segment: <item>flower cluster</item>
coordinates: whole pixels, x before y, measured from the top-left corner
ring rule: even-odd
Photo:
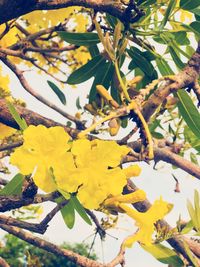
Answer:
[[[61,190],[69,193],[78,192],[78,197],[84,207],[91,209],[98,208],[101,203],[109,196],[120,195],[129,177],[139,175],[141,169],[137,166],[132,166],[124,170],[119,167],[122,158],[129,153],[130,148],[123,146],[119,146],[115,141],[108,141],[96,140],[90,141],[85,139],[77,140],[72,142],[69,136],[62,127],[55,127],[47,128],[40,125],[38,126],[29,126],[24,132],[24,143],[22,147],[17,148],[11,156],[11,163],[15,165],[20,169],[21,173],[25,175],[33,173],[35,182],[37,186],[46,192],[51,192],[55,190]],[[51,171],[53,169],[53,176]]]

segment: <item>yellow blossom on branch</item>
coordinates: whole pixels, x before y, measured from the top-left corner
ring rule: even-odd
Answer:
[[[117,195],[121,193],[127,181],[127,178],[122,169],[118,167],[122,158],[131,150],[125,146],[119,146],[116,142],[112,141],[93,140],[93,141],[82,139],[73,142],[71,152],[73,154],[76,170],[70,173],[68,168],[56,169],[55,167],[54,172],[57,184],[59,188],[65,191],[72,192],[78,190],[78,197],[83,205],[87,208],[92,209],[98,208],[101,203],[110,195]],[[95,191],[95,198],[93,196]]]
[[[136,225],[139,228],[137,232],[133,235],[132,235],[125,240],[123,245],[126,247],[130,247],[132,246],[134,242],[139,242],[146,245],[150,245],[152,242],[152,235],[154,231],[155,227],[154,224],[159,220],[163,219],[164,216],[170,212],[173,206],[173,205],[163,201],[161,197],[160,199],[155,201],[148,211],[144,212],[145,213],[139,212],[130,207],[125,204],[119,204],[119,207],[126,212],[127,216],[128,215],[136,221]]]
[[[24,142],[23,146],[19,147],[11,156],[10,160],[12,164],[17,166],[20,170],[22,174],[26,175],[34,173],[34,180],[38,187],[47,192],[53,191],[57,189],[56,185],[51,176],[50,169],[52,167],[63,158],[67,151],[69,150],[70,146],[67,142],[68,142],[70,138],[68,134],[64,130],[62,127],[57,127],[47,128],[41,125],[37,126],[29,126],[24,132]]]
[[[68,193],[72,193],[76,192],[81,203],[87,208],[93,209],[98,208],[101,203],[107,198],[121,194],[127,182],[127,177],[140,175],[140,167],[128,167],[127,173],[122,169],[119,166],[123,157],[129,153],[130,148],[118,145],[115,141],[111,141],[95,140],[91,141],[84,139],[69,142],[70,138],[63,128],[57,127],[47,128],[41,125],[37,126],[29,126],[24,132],[24,144],[11,155],[11,163],[18,166],[22,174],[29,174],[34,173],[33,178],[38,187],[47,192],[58,190]],[[53,176],[51,171],[53,171]]]

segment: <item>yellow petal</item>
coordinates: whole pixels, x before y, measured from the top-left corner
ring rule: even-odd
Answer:
[[[141,169],[139,165],[135,164],[135,165],[130,166],[124,169],[123,170],[123,171],[125,174],[127,178],[127,179],[132,177],[139,176],[141,172]]]
[[[16,131],[16,130],[12,128],[1,123],[0,124],[0,140],[4,139],[4,138],[9,136],[15,133]]]

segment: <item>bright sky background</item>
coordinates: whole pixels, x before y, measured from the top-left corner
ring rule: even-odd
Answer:
[[[157,165],[158,171],[153,170],[153,164],[149,165],[145,163],[139,163],[142,168],[142,173],[140,177],[134,178],[134,181],[139,188],[144,189],[147,193],[148,199],[152,202],[162,195],[163,199],[174,204],[174,208],[170,214],[165,219],[174,227],[180,214],[185,221],[189,218],[186,207],[186,200],[189,199],[193,202],[193,197],[194,189],[200,190],[200,184],[198,180],[180,170],[171,170],[168,164],[160,163]],[[35,90],[71,114],[75,114],[76,110],[76,106],[75,102],[77,97],[81,94],[81,104],[84,105],[84,100],[89,90],[91,82],[87,82],[77,86],[77,88],[70,88],[69,85],[65,85],[63,92],[65,93],[67,101],[67,107],[63,106],[48,86],[46,80],[52,80],[44,75],[39,75],[32,71],[26,72],[26,78]],[[94,227],[88,226],[77,216],[75,227],[71,230],[67,229],[59,213],[51,222],[49,227],[44,237],[50,241],[59,244],[65,241],[68,242],[81,242],[85,240],[91,245],[94,235],[89,238],[90,235],[94,233]],[[108,236],[103,244],[100,241],[98,236],[95,243],[95,248],[100,260],[105,259],[105,262],[111,261],[118,252],[122,239],[135,231],[134,222],[126,217],[125,215],[122,215],[116,230],[109,230],[108,233],[118,239],[118,240]],[[66,119],[64,118],[56,112],[50,109],[35,99],[21,87],[17,79],[13,74],[11,81],[11,89],[14,97],[23,99],[27,104],[27,108],[37,112],[44,116],[48,117],[64,124],[66,123]],[[143,251],[137,243],[131,249],[127,249],[126,256],[126,267],[130,267],[134,266],[141,267],[157,267],[166,266],[156,260],[150,255]],[[174,192],[175,186],[175,182],[171,174],[173,172],[179,180],[181,192],[177,193]],[[45,204],[45,208],[49,211],[52,207],[52,204]],[[103,252],[104,256],[102,256],[102,246],[103,248]]]

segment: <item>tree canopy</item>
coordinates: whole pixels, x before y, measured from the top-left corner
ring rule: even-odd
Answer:
[[[158,192],[157,199],[151,204],[148,199],[148,193],[134,183],[134,177],[141,176],[142,168],[139,162],[154,163],[162,162],[170,164],[171,168],[178,168],[200,180],[200,169],[198,162],[200,147],[200,116],[199,112],[200,94],[199,78],[200,72],[200,0],[106,0],[18,1],[1,0],[0,5],[0,148],[2,178],[0,178],[0,228],[13,235],[37,247],[69,260],[77,266],[89,266],[93,267],[125,265],[126,249],[138,242],[143,250],[149,252],[160,262],[169,266],[200,266],[200,246],[194,237],[200,234],[200,202],[198,189],[194,193],[194,203],[188,202],[187,207],[190,217],[189,221],[183,221],[177,213],[177,224],[174,228],[163,219],[171,212],[174,203],[167,202]],[[117,256],[108,264],[81,255],[80,251],[73,252],[69,246],[61,248],[33,234],[44,234],[53,218],[59,211],[67,227],[73,231],[76,211],[86,223],[92,226],[101,239],[105,238],[109,228],[114,228],[118,217],[124,214],[132,220],[139,230],[131,232],[122,243]],[[24,90],[37,100],[62,116],[66,123],[44,117],[36,105],[34,110],[29,108],[30,103],[15,97],[16,88],[12,85],[13,73]],[[27,73],[31,72],[46,78],[46,84],[54,95],[53,101],[29,81]],[[55,206],[39,223],[35,222],[44,202],[52,202]],[[69,95],[85,82],[85,90],[73,100],[75,104],[70,104]],[[179,179],[171,172],[175,180],[175,193],[180,193]],[[3,254],[0,263],[4,266],[9,266]],[[7,179],[7,173],[12,173],[12,180]],[[13,172],[13,166],[19,170]],[[166,240],[170,246],[165,245]],[[107,220],[103,219],[106,214]]]

